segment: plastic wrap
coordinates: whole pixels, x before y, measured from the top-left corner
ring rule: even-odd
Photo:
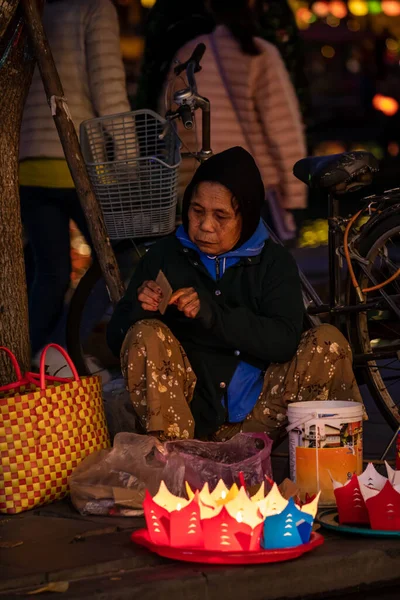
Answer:
[[[273,441],[264,433],[241,433],[226,442],[203,442],[194,440],[166,442],[164,446],[166,450],[166,464],[164,474],[167,481],[174,470],[184,465],[184,479],[188,482],[192,489],[200,489],[207,481],[211,491],[221,478],[228,488],[234,483],[240,484],[239,474],[242,473],[245,483],[249,487],[259,484],[264,480],[265,475],[272,479],[272,473],[270,455]]]
[[[77,510],[83,514],[135,516],[141,514],[145,490],[149,490],[150,494],[155,495],[163,479],[169,490],[176,495],[185,495],[185,480],[194,489],[200,489],[207,482],[212,490],[221,478],[229,488],[234,482],[240,484],[239,473],[243,474],[245,483],[248,487],[262,483],[265,476],[272,477],[270,457],[272,442],[266,434],[239,434],[227,442],[205,442],[194,440],[167,442],[163,445],[154,437],[129,433],[120,433],[115,436],[113,449],[94,453],[85,459],[75,470],[69,480],[72,501]]]

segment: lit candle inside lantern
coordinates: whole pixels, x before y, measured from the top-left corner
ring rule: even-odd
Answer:
[[[287,507],[288,501],[283,498],[276,483],[274,483],[271,490],[267,496],[263,499],[256,503],[261,513],[264,518],[278,514],[282,512]]]

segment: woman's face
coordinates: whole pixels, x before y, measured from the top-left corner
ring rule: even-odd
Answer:
[[[189,237],[203,253],[214,255],[219,255],[229,251],[236,245],[240,238],[242,226],[242,218],[236,207],[232,194],[225,186],[215,182],[201,182],[197,187],[192,197],[188,212],[189,227],[188,231]]]

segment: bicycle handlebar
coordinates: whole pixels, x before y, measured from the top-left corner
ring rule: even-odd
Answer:
[[[200,160],[204,160],[212,154],[210,143],[210,103],[207,98],[198,95],[195,74],[201,70],[200,62],[205,52],[206,48],[205,43],[200,43],[195,48],[189,60],[176,66],[174,69],[175,76],[185,71],[189,87],[178,91],[174,95],[174,100],[179,107],[175,112],[169,113],[169,118],[175,118],[179,117],[184,125],[185,129],[192,129],[194,125],[194,111],[200,108],[202,112],[202,149],[197,154]]]
[[[194,123],[193,120],[193,116],[191,108],[189,105],[184,104],[178,109],[179,115],[180,117],[185,128],[185,129],[189,130],[193,128]]]

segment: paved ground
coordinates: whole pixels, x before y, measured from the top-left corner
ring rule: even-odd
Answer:
[[[340,594],[340,598],[398,598],[397,586],[400,582],[400,539],[367,539],[324,532],[325,544],[308,555],[291,562],[250,567],[220,567],[179,563],[160,558],[131,544],[130,532],[143,526],[143,520],[126,518],[80,517],[69,505],[67,500],[42,509],[11,518],[0,518],[0,598],[30,597],[27,592],[47,587],[49,583],[68,582],[70,588],[59,596],[63,599],[75,598],[163,600],[172,597],[187,600],[218,600],[222,597],[259,600],[276,600],[286,598],[333,598]],[[20,543],[14,547],[4,548],[4,541]],[[41,597],[55,597],[53,593],[44,592]]]

